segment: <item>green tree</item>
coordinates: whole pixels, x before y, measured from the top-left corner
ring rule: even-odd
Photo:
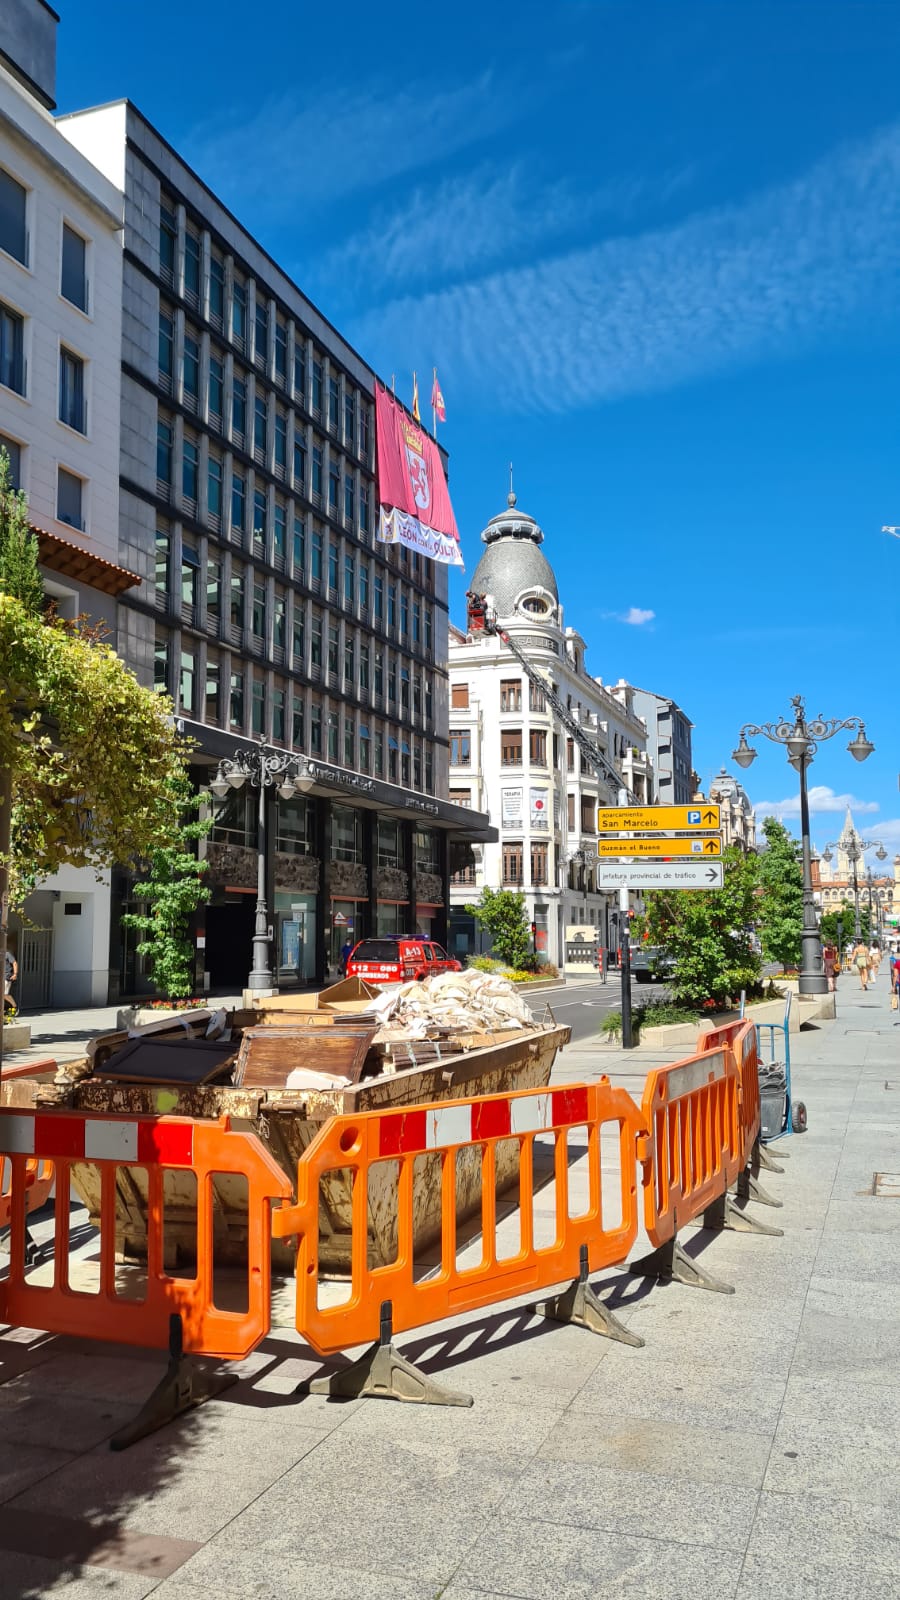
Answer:
[[[515,970],[525,969],[531,957],[531,937],[523,893],[504,889],[496,890],[484,887],[478,904],[466,905],[466,910],[490,936],[494,953]]]
[[[762,830],[768,847],[758,856],[761,892],[758,910],[760,938],[764,957],[770,961],[778,961],[784,968],[798,966],[800,961],[803,905],[802,900],[802,870],[800,846],[780,821],[770,816],[764,820]]]
[[[696,1006],[711,1000],[722,1005],[759,981],[760,962],[751,945],[751,930],[755,919],[758,880],[757,857],[730,846],[723,855],[724,881],[722,890],[652,892],[645,895],[646,913],[634,923],[637,938],[646,930],[650,944],[657,946],[673,960],[673,974],[665,980],[675,1002]]]
[[[181,820],[174,840],[152,852],[149,862],[149,876],[135,886],[134,897],[146,906],[145,910],[124,915],[121,923],[147,935],[137,946],[138,954],[150,958],[153,981],[159,993],[166,998],[183,998],[192,995],[194,975],[194,947],[189,935],[191,915],[210,899],[210,889],[201,881],[206,865],[196,857],[196,841],[208,832],[212,819],[189,820],[199,807],[200,797],[192,794],[184,776],[176,776],[167,785],[170,806]]]
[[[37,540],[31,528],[26,496],[12,487],[10,462],[7,450],[0,448],[0,590],[18,600],[31,615],[39,616],[43,608],[44,592],[39,570],[39,554]]]
[[[830,943],[836,946],[840,943],[842,949],[853,943],[854,927],[854,909],[852,904],[844,901],[839,908],[823,913],[820,924],[820,934],[824,945]],[[867,940],[869,936],[869,921],[868,906],[860,905],[860,924],[862,936]],[[842,934],[839,942],[837,924],[839,918],[843,922]]]

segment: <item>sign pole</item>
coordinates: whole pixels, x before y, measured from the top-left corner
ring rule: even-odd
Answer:
[[[622,885],[619,892],[620,930],[620,963],[622,1042],[623,1049],[629,1050],[634,1047],[631,998],[631,980],[629,906],[630,893],[627,885]],[[627,792],[620,789],[619,796],[620,807],[627,802]]]

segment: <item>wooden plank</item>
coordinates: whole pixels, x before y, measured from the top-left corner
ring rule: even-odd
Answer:
[[[245,1029],[235,1070],[235,1083],[250,1088],[278,1088],[284,1086],[289,1075],[296,1069],[305,1068],[342,1077],[352,1082],[358,1082],[375,1032],[374,1026],[319,1030],[267,1027]]]

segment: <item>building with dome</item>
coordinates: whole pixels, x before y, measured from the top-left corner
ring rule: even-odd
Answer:
[[[756,849],[756,824],[754,807],[743,785],[723,767],[710,783],[708,800],[720,806],[720,824],[723,849],[735,844],[747,853]]]
[[[539,954],[558,965],[576,969],[590,963],[597,943],[614,950],[618,942],[618,898],[597,889],[597,804],[617,803],[618,796],[582,758],[581,751],[501,638],[470,626],[468,632],[450,628],[450,801],[488,813],[501,834],[498,842],[475,846],[474,862],[451,880],[451,941],[456,955],[478,949],[477,927],[463,909],[485,887],[523,890]],[[481,536],[485,549],[471,580],[471,592],[487,595],[498,620],[620,774],[624,785],[644,804],[654,798],[651,766],[646,752],[647,732],[628,692],[620,698],[585,669],[585,639],[565,622],[554,572],[543,551],[544,534],[534,518],[520,510],[512,492],[505,509],[491,519]]]

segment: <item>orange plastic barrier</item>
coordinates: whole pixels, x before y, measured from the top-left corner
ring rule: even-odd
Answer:
[[[641,1104],[649,1137],[638,1141],[638,1153],[644,1167],[644,1224],[649,1238],[656,1247],[664,1244],[731,1186],[744,1166],[744,1140],[740,1117],[740,1078],[734,1047],[730,1042],[649,1074]]]
[[[212,1124],[177,1118],[88,1116],[71,1112],[4,1109],[0,1111],[0,1154],[11,1167],[10,1253],[8,1275],[0,1283],[0,1322],[54,1332],[156,1348],[169,1347],[171,1315],[182,1317],[184,1351],[237,1358],[248,1354],[268,1331],[270,1319],[270,1202],[290,1198],[291,1186],[286,1176],[253,1134],[232,1130],[227,1118]],[[230,1284],[228,1292],[242,1304],[239,1311],[216,1304],[212,1179],[218,1174],[243,1175],[247,1185],[248,1246],[246,1276],[241,1285]],[[70,1260],[70,1181],[72,1164],[90,1162],[100,1170],[99,1271],[96,1288],[84,1288],[83,1264]],[[164,1174],[182,1171],[196,1176],[196,1271],[188,1278],[164,1269]],[[116,1268],[117,1170],[140,1166],[147,1172],[147,1267],[142,1275]],[[53,1160],[57,1188],[52,1258],[28,1265],[25,1258],[25,1221],[36,1163]]]
[[[748,1164],[759,1133],[760,1123],[760,1095],[758,1077],[758,1040],[755,1024],[749,1019],[742,1023],[732,1042],[732,1046],[740,1078],[741,1090],[741,1126],[744,1140],[743,1149],[743,1166]]]
[[[54,1184],[54,1170],[52,1162],[30,1159],[26,1162],[24,1180],[26,1192],[25,1206],[27,1214],[39,1209],[49,1197]],[[0,1156],[0,1229],[10,1226],[12,1210],[12,1165]]]
[[[391,1302],[393,1332],[400,1332],[576,1278],[585,1260],[591,1272],[625,1261],[637,1234],[635,1142],[641,1127],[640,1111],[627,1093],[603,1079],[597,1083],[455,1101],[329,1120],[305,1153],[298,1167],[297,1203],[272,1212],[273,1233],[281,1238],[297,1235],[297,1330],[323,1355],[379,1338],[381,1304]],[[350,1296],[339,1306],[319,1303],[319,1181],[336,1169],[350,1169],[353,1180]],[[414,1168],[418,1157],[436,1157],[441,1199],[440,1261],[432,1276],[417,1282],[414,1259]],[[457,1263],[457,1164],[466,1151],[481,1159],[481,1259],[475,1265]],[[520,1233],[518,1250],[506,1257],[498,1249],[495,1181],[498,1144],[518,1141]],[[372,1267],[366,1258],[370,1188],[384,1175],[387,1162],[397,1207],[397,1255],[391,1264]],[[555,1140],[552,1196],[555,1209],[554,1238],[544,1245],[536,1242],[533,1146],[543,1134]],[[615,1227],[605,1228],[602,1192],[601,1137],[605,1125],[617,1133],[621,1219]],[[587,1141],[588,1196],[587,1208],[572,1216],[569,1192],[569,1141],[574,1131]]]

